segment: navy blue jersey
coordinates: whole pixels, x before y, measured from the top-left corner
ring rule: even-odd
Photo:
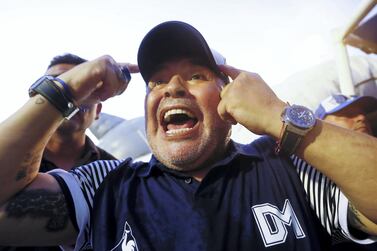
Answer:
[[[347,229],[343,229],[339,219],[346,216],[347,202],[343,197],[343,205],[339,191],[331,181],[329,186],[318,185],[318,174],[311,178],[312,167],[308,175],[308,165],[303,167],[304,162],[294,159],[297,167],[293,165],[291,159],[278,156],[274,153],[274,142],[267,138],[262,138],[245,147],[234,143],[225,158],[214,165],[206,177],[199,183],[190,177],[166,168],[154,158],[148,163],[132,163],[131,159],[123,162],[101,162],[107,171],[109,166],[114,165],[114,170],[103,180],[107,173],[94,178],[91,170],[98,170],[99,161],[70,173],[56,172],[67,184],[73,199],[81,234],[83,227],[92,237],[94,250],[254,250],[325,250],[329,247],[332,233],[347,234]],[[84,219],[91,211],[93,204],[93,213],[90,220]],[[92,222],[89,228],[86,222]],[[84,249],[82,245],[77,250]]]

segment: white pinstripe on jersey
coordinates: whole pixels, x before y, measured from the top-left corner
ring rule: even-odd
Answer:
[[[342,235],[338,212],[341,190],[331,180],[306,162],[294,155],[291,156],[291,157],[298,173],[299,177],[303,184],[310,205],[315,212],[321,223],[328,233],[334,237],[334,243],[345,239],[345,234]]]

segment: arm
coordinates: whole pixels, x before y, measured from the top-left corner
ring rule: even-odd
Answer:
[[[0,183],[2,187],[0,190],[0,205],[23,188],[33,180],[37,175],[44,147],[47,143],[50,136],[56,129],[63,119],[59,112],[40,95],[36,95],[27,102],[23,107],[7,120],[0,124],[0,133],[1,137],[0,144]]]
[[[338,237],[343,236],[347,239],[351,239],[356,242],[362,244],[368,244],[373,242],[366,233],[374,234],[367,229],[376,225],[367,219],[360,218],[363,217],[348,201],[340,190],[333,181],[303,160],[292,154],[291,158],[304,188],[310,205],[324,227],[330,235],[334,234]],[[367,228],[363,226],[367,224]]]
[[[3,187],[0,191],[0,205],[21,190],[35,178],[38,172],[41,158],[44,149],[50,137],[63,120],[62,116],[42,95],[37,95],[32,98],[19,110],[8,119],[0,124],[0,133],[1,137],[0,144],[0,183]],[[127,83],[122,77],[118,66],[111,57],[105,56],[80,65],[58,76],[68,84],[76,105],[97,103],[115,95],[122,93],[127,86]]]
[[[377,201],[374,196],[377,189],[377,170],[376,166],[377,160],[377,139],[370,136],[358,133],[338,127],[322,121],[318,120],[316,126],[305,136],[296,153],[300,157],[304,159],[336,183],[357,210],[369,220],[371,224],[366,225],[364,231],[368,230],[370,233],[377,234],[375,226],[377,222]],[[232,78],[233,82],[225,86],[221,94],[222,100],[219,105],[218,112],[225,120],[236,121],[257,134],[267,134],[278,140],[282,126],[280,115],[287,104],[279,99],[260,77],[256,74],[247,72],[228,66],[221,66],[222,71]]]
[[[309,163],[314,166],[328,177],[333,180],[349,200],[350,204],[348,212],[348,221],[351,226],[370,234],[377,235],[377,202],[375,198],[375,192],[377,188],[377,164],[377,139],[365,134],[358,133],[328,124],[322,121],[318,121],[318,125],[307,135],[297,153]]]
[[[67,213],[66,199],[63,194],[59,185],[51,175],[45,174],[38,174],[42,153],[50,137],[63,120],[61,113],[41,95],[36,95],[27,102],[24,106],[8,119],[0,124],[0,181],[1,186],[0,193],[0,240],[2,245],[16,242],[23,245],[32,244],[43,244],[72,243],[76,234]],[[126,89],[128,83],[122,76],[118,66],[111,57],[105,56],[95,60],[81,64],[59,76],[63,80],[68,84],[76,105],[96,103],[121,93]],[[137,72],[137,66],[129,65],[131,72]],[[46,211],[45,204],[49,204],[51,208]],[[56,216],[62,221],[55,221]],[[50,203],[54,201],[60,203]]]
[[[6,203],[0,207],[0,241],[1,245],[22,245],[24,246],[70,244],[74,243],[76,238],[77,232],[73,226],[69,213],[69,209],[64,196],[55,178],[47,174],[38,174],[33,182],[29,185],[21,192],[14,196]]]
[[[93,199],[96,191],[106,176],[123,163],[128,163],[118,160],[100,160],[73,169],[69,172],[56,169],[46,174],[40,173],[34,181],[18,194],[14,196],[6,203],[0,207],[0,245],[17,245],[30,246],[71,244],[76,243],[77,247],[81,247],[89,245],[90,237],[90,226],[88,220],[93,204]]]

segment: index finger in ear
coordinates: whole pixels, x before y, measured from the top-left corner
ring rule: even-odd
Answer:
[[[229,65],[218,65],[219,69],[225,74],[228,76],[233,80],[240,74],[241,70],[238,69]]]

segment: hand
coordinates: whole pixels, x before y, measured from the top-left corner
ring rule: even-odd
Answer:
[[[83,103],[88,104],[98,103],[116,95],[120,95],[128,87],[128,81],[122,76],[121,67],[127,67],[131,73],[137,73],[139,70],[137,65],[125,63],[121,64],[116,63],[112,57],[108,56],[103,56],[94,60],[83,63],[60,75],[59,77],[69,85],[76,105],[79,105]]]
[[[280,116],[286,104],[278,98],[272,90],[263,80],[258,74],[240,70],[228,65],[219,65],[221,71],[232,79],[233,81],[226,85],[221,92],[221,100],[218,106],[218,113],[223,119],[234,123],[240,123],[254,133],[259,134],[268,134],[278,139],[282,123],[280,117]]]

